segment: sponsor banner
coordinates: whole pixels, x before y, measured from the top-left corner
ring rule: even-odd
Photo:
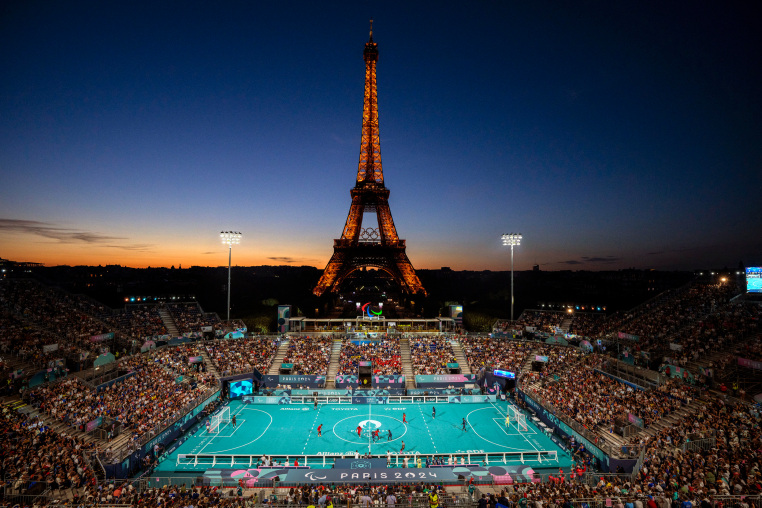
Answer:
[[[352,396],[352,404],[370,404],[374,405],[379,404],[387,404],[388,401],[388,397],[382,396]]]
[[[683,348],[684,347],[680,344],[673,343],[669,343],[669,346],[670,350],[677,351],[681,351]]]
[[[428,388],[424,389],[408,389],[406,394],[410,396],[417,395],[429,395],[433,396],[440,395],[461,395],[462,390],[459,388],[448,389],[446,388]],[[478,394],[479,392],[478,388],[474,390],[470,389],[464,392],[469,393],[475,390]]]
[[[644,424],[643,419],[631,413],[628,413],[628,421],[632,424],[638,427],[643,428],[644,428]]]
[[[757,370],[762,370],[762,362],[743,358],[739,357],[738,360],[738,365],[744,367],[751,368]]]
[[[539,355],[535,355],[535,361],[542,362],[548,362],[548,356]]]
[[[368,390],[364,389],[361,391],[361,395],[374,396],[381,396],[398,395],[402,396],[406,395],[406,390],[403,388],[389,388],[387,389],[372,389]],[[354,393],[356,394],[360,393],[358,390]]]
[[[334,468],[341,469],[364,469],[368,470],[373,469],[387,469],[387,458],[365,459],[355,459],[335,458]]]
[[[201,328],[201,332],[211,332],[213,331],[213,327],[211,326],[202,326]]]
[[[354,375],[350,375],[338,374],[335,379],[335,386],[338,388],[350,388],[359,386],[359,381],[358,376]]]
[[[347,469],[335,469],[305,470],[301,469],[289,470],[284,482],[291,483],[317,483],[340,482],[361,482],[378,483],[401,482],[455,482],[459,479],[450,468],[431,468],[427,469],[393,468]]]
[[[263,375],[263,384],[267,386],[288,385],[304,385],[310,388],[321,388],[325,386],[325,376],[321,375]]]
[[[91,421],[86,424],[86,432],[90,432],[96,429],[102,425],[103,417],[99,417]]]
[[[466,403],[485,403],[496,402],[497,399],[495,395],[464,395],[460,396],[449,396],[448,398],[450,402],[456,402],[450,399],[460,399],[459,402]]]
[[[451,385],[458,387],[462,387],[468,384],[475,383],[476,379],[476,375],[472,374],[448,374],[446,375],[419,375],[415,376],[416,386],[420,388],[433,387],[439,387]]]
[[[193,364],[202,363],[203,361],[203,357],[201,356],[193,356],[188,358],[188,362],[189,364]]]
[[[532,326],[525,326],[525,331],[532,333],[534,333],[537,331],[536,327]]]
[[[111,333],[107,333],[91,336],[90,339],[91,342],[101,342],[114,339],[114,334],[113,332]]]
[[[371,379],[373,387],[393,387],[397,388],[405,386],[405,375],[373,375]]]
[[[42,347],[43,352],[46,353],[50,352],[57,351],[59,347],[58,343],[54,344],[44,345]]]
[[[17,370],[10,372],[9,377],[14,378],[12,379],[17,379],[23,376],[23,369],[17,369]]]
[[[618,332],[618,338],[621,339],[625,339],[629,340],[638,341],[639,340],[639,336],[622,332]]]
[[[321,389],[309,390],[299,389],[291,390],[291,395],[296,396],[313,396],[315,393],[319,396],[335,396],[348,397],[352,395],[352,390],[350,389],[339,390]]]
[[[245,395],[241,397],[244,404],[271,405],[286,405],[291,403],[291,397],[286,395],[280,396],[249,396]]]

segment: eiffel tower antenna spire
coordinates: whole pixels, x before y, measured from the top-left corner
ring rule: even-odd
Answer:
[[[373,42],[371,20],[369,41],[365,45],[363,56],[365,63],[365,77],[363,117],[360,154],[355,186],[350,192],[352,201],[341,238],[334,241],[334,253],[313,292],[318,297],[328,290],[336,293],[343,280],[355,270],[366,267],[374,267],[385,272],[407,293],[426,293],[405,252],[405,241],[399,238],[392,217],[388,201],[390,191],[385,187],[381,162],[376,79],[376,64],[378,60],[377,43]],[[372,226],[363,228],[363,217],[366,212],[375,212],[378,228]]]

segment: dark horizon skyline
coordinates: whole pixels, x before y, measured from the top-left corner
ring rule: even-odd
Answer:
[[[219,243],[219,230],[242,230],[242,244],[233,248],[233,265],[306,265],[324,269],[345,221],[357,167],[362,112],[363,50],[371,15],[379,50],[378,85],[382,161],[394,220],[415,269],[510,270],[510,250],[501,245],[500,234],[520,231],[525,238],[515,252],[516,270],[604,269],[695,269],[762,265],[762,189],[762,39],[761,15],[749,3],[632,5],[597,2],[563,5],[540,1],[531,5],[436,3],[341,3],[327,6],[301,2],[279,5],[229,2],[213,7],[200,2],[7,2],[0,9],[0,40],[4,46],[0,133],[0,258],[48,264],[148,266],[223,266],[228,249]]]

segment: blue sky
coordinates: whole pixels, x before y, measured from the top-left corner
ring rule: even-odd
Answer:
[[[626,267],[676,269],[762,264],[762,98],[762,22],[751,2],[710,3],[560,2],[100,2],[10,1],[0,7],[1,80],[0,119],[0,257],[54,264],[120,264],[130,266],[225,265],[227,253],[217,237],[220,230],[240,230],[245,236],[232,255],[235,265],[282,264],[325,266],[346,219],[358,163],[364,71],[362,53],[371,16],[379,49],[378,90],[382,161],[394,221],[415,268],[508,269],[510,252],[499,242],[501,233],[521,231],[525,239],[516,252],[516,269],[614,269]]]

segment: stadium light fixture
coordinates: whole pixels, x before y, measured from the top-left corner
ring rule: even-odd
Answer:
[[[511,233],[509,234],[503,234],[502,236],[503,246],[511,246],[511,323],[514,319],[514,246],[519,246],[523,237],[521,233]]]
[[[227,300],[227,321],[230,322],[231,294],[231,282],[232,250],[232,246],[240,244],[242,235],[240,232],[226,231],[221,231],[220,237],[223,244],[228,245],[229,249],[229,261],[228,282],[227,287],[228,291]]]

